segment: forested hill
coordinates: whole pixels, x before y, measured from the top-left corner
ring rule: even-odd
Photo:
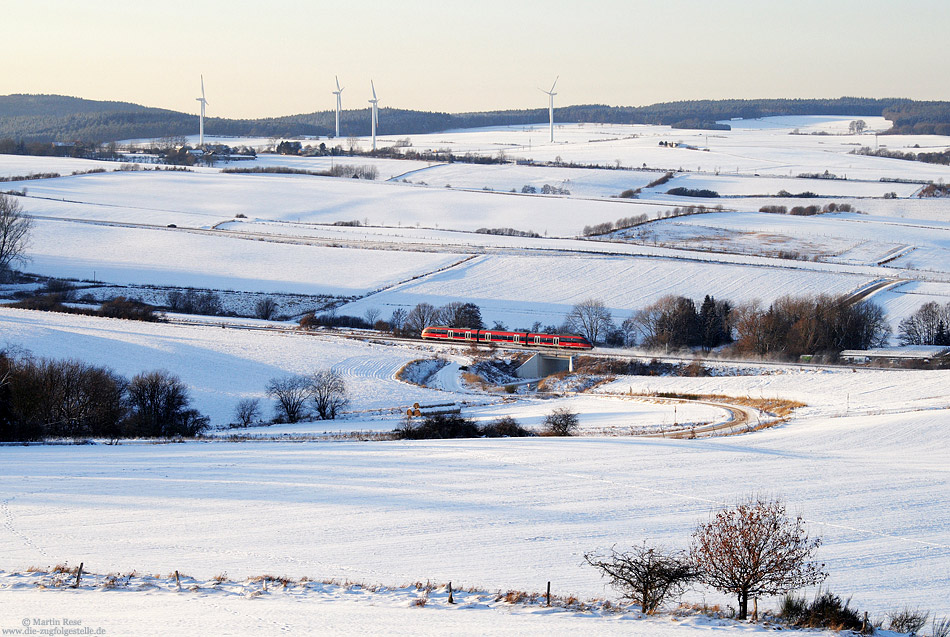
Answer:
[[[835,99],[779,99],[679,101],[640,107],[614,107],[602,105],[581,105],[555,108],[555,121],[630,124],[661,124],[684,128],[727,128],[715,121],[782,115],[842,115],[858,117],[883,116],[895,122],[894,132],[950,134],[950,102],[917,102],[899,98],[879,99],[843,97]],[[134,138],[156,139],[163,137],[195,134],[197,128],[197,115],[121,102],[98,101],[55,95],[18,95],[0,96],[0,138],[39,142],[60,141],[104,142]],[[543,123],[547,121],[547,108],[450,114],[446,113],[383,108],[379,114],[380,135],[402,135],[435,132],[451,129]],[[326,111],[272,118],[245,119],[205,118],[207,135],[278,137],[328,135],[334,130],[334,111]],[[368,134],[370,113],[368,109],[343,111],[340,131],[343,136]]]

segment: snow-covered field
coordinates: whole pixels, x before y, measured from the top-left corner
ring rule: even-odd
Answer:
[[[587,597],[613,595],[581,558],[584,551],[648,541],[683,547],[693,527],[717,508],[754,493],[783,496],[825,542],[819,554],[831,574],[827,587],[876,615],[908,605],[944,611],[950,585],[946,464],[939,451],[947,448],[947,407],[941,410],[795,421],[782,428],[736,438],[693,440],[602,438],[393,442],[200,444],[6,448],[0,472],[5,526],[0,531],[0,561],[8,571],[83,561],[92,572],[183,572],[205,580],[223,572],[236,579],[263,574],[336,578],[395,586],[422,579],[496,589],[542,590],[548,580],[554,589]],[[20,616],[38,599],[35,594],[4,596]],[[249,605],[232,609],[246,620],[269,611]],[[729,602],[714,594],[696,591],[686,596],[692,601]],[[51,524],[52,515],[70,524]]]
[[[583,561],[583,552],[645,541],[684,547],[694,526],[717,508],[753,494],[782,497],[825,539],[819,555],[831,574],[827,587],[878,617],[906,606],[950,613],[950,505],[948,372],[776,366],[750,374],[700,378],[621,376],[588,394],[542,399],[525,394],[483,393],[461,380],[471,353],[439,346],[346,339],[328,334],[134,322],[0,309],[0,347],[112,367],[124,375],[165,368],[184,380],[198,409],[217,426],[230,423],[238,400],[258,397],[271,413],[264,387],[273,377],[331,367],[344,374],[352,401],[342,420],[251,428],[237,433],[276,439],[282,434],[310,440],[68,446],[0,447],[0,591],[4,624],[56,610],[115,633],[351,632],[354,620],[367,632],[682,634],[766,630],[696,618],[646,620],[518,606],[472,597],[450,609],[437,591],[426,608],[414,607],[408,583],[429,580],[491,591],[517,589],[592,597],[615,596]],[[448,164],[363,158],[306,158],[266,155],[238,164],[324,170],[336,162],[376,167],[378,181],[272,174],[221,174],[221,166],[185,172],[122,171],[7,183],[2,188],[28,191],[19,201],[36,219],[27,272],[134,286],[174,286],[353,297],[339,312],[353,315],[455,301],[476,302],[487,322],[560,324],[571,305],[591,297],[603,300],[618,321],[665,294],[767,302],[787,294],[848,294],[886,279],[895,284],[873,295],[895,324],[927,301],[950,301],[950,199],[914,199],[919,185],[879,179],[950,180],[950,167],[849,154],[861,146],[932,150],[950,147],[946,136],[875,136],[888,122],[866,117],[871,134],[848,135],[849,117],[792,117],[730,122],[733,131],[688,131],[656,126],[558,124],[552,145],[544,125],[411,135],[411,147],[556,162],[558,166]],[[413,402],[462,404],[465,415],[483,421],[509,416],[534,429],[554,407],[568,406],[579,413],[582,437],[402,442],[315,439],[324,433],[391,430]],[[685,440],[633,437],[632,432],[726,420],[729,412],[712,405],[656,402],[632,395],[661,392],[798,400],[806,404],[780,427],[738,436]],[[94,572],[187,573],[203,583],[199,592],[141,591],[40,591],[12,572],[68,562]],[[577,239],[583,226],[700,203],[724,206],[725,212],[654,221],[599,240]],[[334,585],[252,596],[243,579],[264,574],[348,580],[397,589],[375,593]],[[0,176],[118,167],[112,162],[0,156]],[[755,212],[763,205],[821,205],[846,202],[866,213],[795,217]],[[450,361],[423,387],[395,377],[407,362],[437,355]],[[682,167],[675,179],[629,200],[615,196]],[[664,194],[673,186],[714,189],[725,197],[703,200]],[[536,231],[539,239],[475,234],[482,227]],[[734,603],[710,591],[694,590],[685,597],[691,602]],[[571,195],[521,195],[522,185],[568,189]],[[819,199],[773,198],[779,191],[817,193]],[[797,178],[827,171],[849,180]],[[222,572],[229,577],[217,590],[208,581]],[[638,170],[568,168],[566,163]],[[328,225],[358,220],[362,227]]]
[[[685,247],[731,253],[761,254],[770,252],[777,254],[781,251],[798,253],[806,260],[862,264],[886,264],[892,268],[950,272],[950,221],[905,221],[851,213],[833,213],[811,216],[758,213],[728,213],[722,212],[668,219],[617,232],[614,236],[649,243],[657,242],[673,247]]]
[[[412,148],[555,161],[628,168],[624,170],[558,166],[447,164],[359,157],[309,158],[265,154],[236,166],[277,166],[320,171],[338,163],[371,165],[379,171],[379,181],[273,174],[223,175],[220,168],[195,168],[192,172],[122,171],[11,183],[11,189],[27,188],[24,209],[37,216],[37,236],[27,270],[42,275],[91,279],[118,284],[206,287],[253,292],[289,292],[359,296],[461,261],[468,254],[485,254],[483,258],[360,301],[345,311],[360,313],[368,306],[407,307],[422,301],[479,300],[490,322],[558,324],[567,306],[586,297],[608,298],[618,318],[667,292],[696,297],[709,293],[738,302],[755,298],[765,301],[786,294],[849,292],[878,277],[936,285],[947,282],[949,202],[912,198],[920,185],[879,179],[950,180],[950,167],[850,154],[856,147],[886,144],[889,149],[943,149],[950,139],[932,136],[873,136],[887,127],[885,119],[868,118],[869,134],[847,135],[850,117],[778,117],[731,123],[732,131],[673,130],[667,127],[563,124],[556,129],[556,144],[544,143],[543,127],[502,127],[412,136]],[[664,220],[636,227],[618,235],[629,244],[548,239],[578,236],[583,227],[641,214],[652,220],[673,208],[702,203],[740,212]],[[818,219],[753,214],[763,205],[823,205],[832,201],[847,203],[869,215],[835,215]],[[68,174],[77,159],[9,157],[0,162],[0,172],[19,174],[42,169]],[[885,298],[894,325],[914,309],[910,285],[897,285]],[[680,170],[671,182],[642,192],[640,199],[617,199],[622,190],[644,187],[665,169]],[[705,200],[664,194],[672,186],[715,189],[726,197]],[[483,227],[534,231],[545,238],[501,237],[470,233]],[[566,189],[571,195],[521,195],[523,185]],[[780,191],[818,193],[819,199],[773,198]],[[218,236],[166,232],[169,225],[210,231]],[[573,260],[576,251],[608,253],[611,258]],[[713,266],[708,277],[700,261],[739,263],[738,269]],[[797,175],[826,173],[849,179],[797,179]],[[363,229],[328,225],[354,221],[372,225]],[[673,257],[676,271],[656,260],[655,256]],[[556,261],[535,258],[551,250],[559,251]],[[617,258],[616,254],[647,255],[649,260]],[[115,169],[115,162],[85,162],[92,165]],[[335,245],[371,250],[326,250]],[[257,241],[236,241],[234,232]],[[948,294],[938,285],[936,297]]]
[[[464,259],[464,255],[448,253],[401,252],[279,243],[205,233],[175,232],[167,228],[136,228],[40,219],[36,223],[30,269],[48,276],[71,277],[127,285],[151,285],[348,296],[361,295],[449,266]],[[110,246],[104,255],[102,246]]]
[[[487,318],[502,321],[512,328],[530,326],[537,320],[545,324],[559,324],[574,304],[593,298],[601,299],[620,323],[632,312],[671,293],[701,300],[705,294],[738,302],[760,300],[767,303],[786,294],[844,294],[855,290],[870,282],[869,278],[858,275],[805,271],[781,267],[746,267],[739,265],[635,257],[577,256],[567,259],[562,256],[480,256],[452,269],[408,282],[344,306],[344,313],[360,315],[369,307],[385,308],[384,315],[397,307],[410,307],[421,301],[438,306],[457,298],[463,298],[478,304]]]

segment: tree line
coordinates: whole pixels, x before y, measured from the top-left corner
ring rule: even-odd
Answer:
[[[910,316],[902,320],[899,324],[898,340],[903,345],[950,346],[950,302],[942,306],[933,301],[924,304]]]
[[[639,346],[655,350],[700,349],[705,352],[724,347],[736,355],[762,357],[780,360],[794,360],[803,355],[836,355],[845,349],[865,349],[887,345],[892,331],[882,308],[871,302],[851,303],[846,295],[784,296],[766,306],[757,301],[740,304],[706,295],[699,305],[687,296],[667,295],[637,311],[617,325],[609,308],[600,300],[591,298],[574,305],[559,325],[546,325],[536,322],[531,326],[514,328],[518,332],[581,334],[593,344],[613,346]],[[475,303],[453,302],[441,307],[423,302],[408,310],[396,308],[388,321],[380,319],[378,309],[371,307],[363,318],[328,313],[316,316],[308,315],[301,320],[301,327],[338,326],[385,330],[402,336],[417,336],[428,326],[485,329],[480,309]],[[911,343],[910,324],[918,326],[919,338],[941,338],[946,332],[948,308],[942,309],[931,303],[902,324],[901,339]],[[508,331],[507,326],[497,320],[490,329]]]
[[[736,354],[781,359],[796,359],[805,354],[836,354],[847,349],[865,349],[886,344],[890,336],[890,329],[882,307],[870,302],[850,303],[844,295],[819,295],[815,296],[785,296],[766,306],[757,302],[735,305],[706,296],[698,311],[691,300],[683,297],[667,296],[636,313],[622,325],[626,337],[643,346],[655,348],[676,348],[701,346],[705,351],[727,343]]]
[[[555,111],[556,121],[598,123],[671,125],[676,127],[725,129],[728,125],[714,124],[719,120],[787,115],[816,115],[883,116],[895,122],[895,132],[938,132],[941,125],[950,125],[950,102],[916,102],[904,99],[879,99],[844,97],[835,99],[800,99],[698,100],[661,103],[639,107],[615,107],[595,104],[558,107]],[[196,115],[120,102],[103,102],[51,95],[0,95],[0,136],[25,141],[102,141],[194,134],[196,127]],[[528,125],[546,121],[548,113],[545,108],[455,113],[382,108],[379,116],[381,131],[387,135],[432,133],[455,128]],[[234,136],[329,136],[335,129],[335,110],[325,110],[291,116],[251,119],[205,118],[208,134]],[[341,135],[365,135],[370,127],[370,108],[344,110],[341,114]]]
[[[187,387],[177,376],[163,370],[139,373],[129,380],[110,369],[75,360],[59,360],[12,354],[0,350],[0,441],[32,441],[53,438],[103,438],[196,436],[208,428],[209,419],[190,406],[191,400]]]

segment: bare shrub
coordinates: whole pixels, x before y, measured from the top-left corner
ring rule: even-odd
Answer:
[[[260,299],[255,306],[255,314],[258,319],[270,320],[276,313],[278,306],[277,302],[271,297],[265,297]]]
[[[950,637],[950,617],[946,617],[939,619],[935,616],[932,621],[931,637]]]
[[[395,433],[399,438],[412,440],[431,439],[476,438],[480,435],[477,425],[471,420],[456,414],[435,414],[426,418],[416,426],[407,422],[405,426],[397,429]]]
[[[889,629],[894,632],[915,634],[925,626],[930,614],[917,609],[913,610],[905,607],[903,610],[889,615]]]
[[[479,431],[481,435],[489,438],[498,437],[522,437],[534,435],[529,431],[525,429],[513,418],[509,416],[506,416],[480,427]]]
[[[577,414],[569,408],[563,407],[554,410],[544,418],[544,423],[546,428],[546,432],[550,435],[559,436],[573,436],[579,426],[579,420]]]
[[[669,599],[678,597],[689,585],[696,575],[695,571],[686,554],[678,551],[668,551],[644,544],[624,552],[619,552],[613,549],[607,554],[586,553],[584,557],[588,564],[596,568],[609,580],[611,585],[621,591],[623,597],[640,605],[644,613],[653,614]]]
[[[780,604],[780,616],[791,624],[805,628],[828,628],[834,630],[847,630],[860,631],[869,628],[862,619],[858,610],[850,607],[850,599],[842,601],[840,597],[828,591],[823,592],[819,591],[810,605],[805,597],[787,593]]]

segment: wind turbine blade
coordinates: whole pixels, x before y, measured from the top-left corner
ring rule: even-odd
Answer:
[[[201,80],[201,84],[202,98],[203,100],[205,97],[205,91],[203,81],[203,75],[200,76]]]
[[[376,101],[377,97],[375,92],[375,88],[372,79],[371,82],[371,87],[374,101],[375,99]]]
[[[340,87],[339,81],[337,76],[335,76],[337,91],[341,91],[342,90]]]
[[[551,89],[549,92],[549,93],[553,93],[557,82],[559,80],[559,76],[557,76],[553,84],[552,85]]]

